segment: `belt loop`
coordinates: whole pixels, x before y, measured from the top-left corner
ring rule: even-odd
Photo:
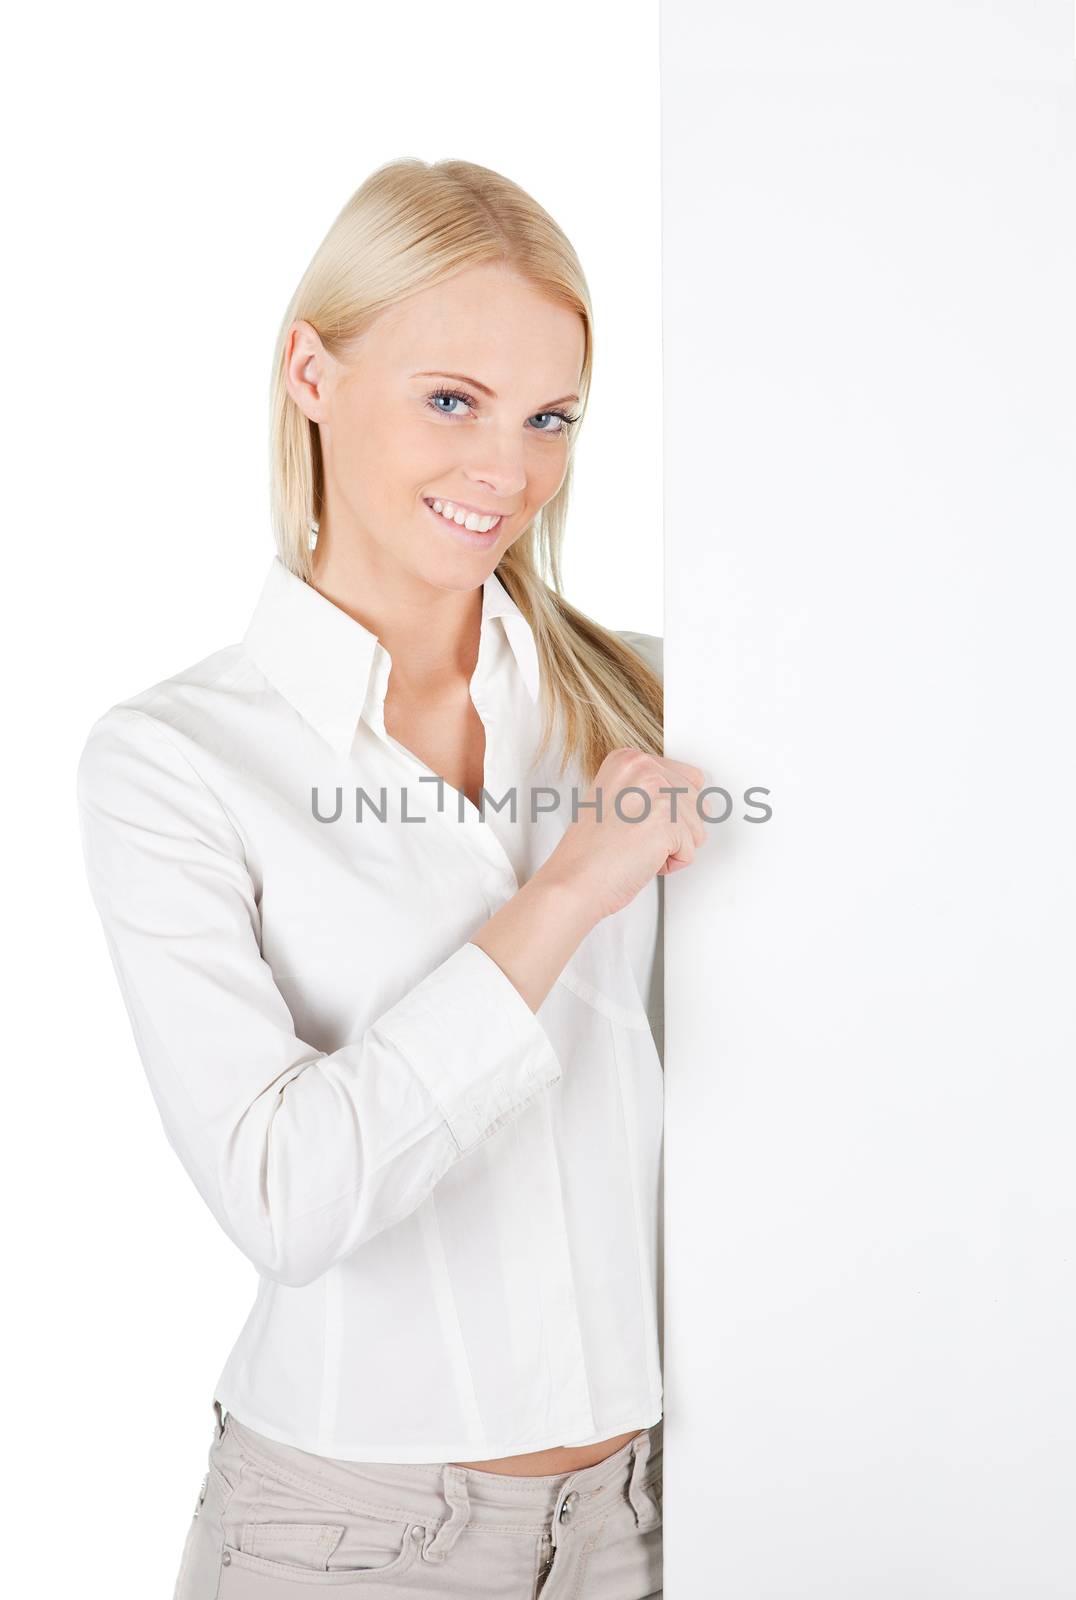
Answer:
[[[225,1426],[221,1404],[214,1396],[213,1403],[213,1407],[215,1415],[215,1441],[219,1441],[223,1437],[225,1430]]]
[[[451,1510],[451,1515],[441,1525],[424,1551],[425,1559],[438,1562],[444,1559],[467,1524],[469,1512],[469,1498],[464,1469],[445,1463],[442,1468],[442,1486],[445,1499]]]
[[[652,1493],[643,1484],[643,1472],[650,1455],[651,1437],[648,1429],[638,1434],[631,1444],[632,1465],[628,1489],[628,1497],[635,1513],[637,1527],[641,1531],[647,1531],[661,1522],[661,1514]]]

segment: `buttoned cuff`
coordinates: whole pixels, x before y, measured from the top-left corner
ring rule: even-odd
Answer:
[[[401,1053],[438,1106],[461,1153],[479,1143],[562,1075],[562,1067],[542,1024],[507,975],[481,947],[466,942],[379,1018],[373,1028]]]

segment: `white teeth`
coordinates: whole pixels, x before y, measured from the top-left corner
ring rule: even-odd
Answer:
[[[471,531],[488,532],[500,522],[500,516],[482,516],[476,513],[466,513],[462,508],[458,509],[452,503],[435,500],[432,508],[447,519],[460,526],[465,526]]]

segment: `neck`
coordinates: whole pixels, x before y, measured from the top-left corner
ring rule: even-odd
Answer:
[[[333,550],[320,533],[313,557],[312,587],[376,636],[391,658],[394,691],[425,698],[444,694],[469,681],[477,661],[482,605],[482,589],[446,590],[428,583],[396,563],[382,560],[378,551],[368,555],[355,543],[345,550]]]

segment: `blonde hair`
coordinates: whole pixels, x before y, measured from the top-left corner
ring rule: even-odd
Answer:
[[[581,416],[586,404],[592,371],[593,318],[585,275],[572,245],[548,213],[518,185],[491,169],[453,158],[431,164],[407,157],[379,166],[346,203],[316,251],[292,297],[277,337],[271,384],[270,489],[273,528],[280,560],[292,573],[312,582],[309,525],[321,517],[323,481],[319,431],[293,400],[284,381],[288,331],[298,318],[311,323],[329,352],[344,360],[347,348],[377,314],[410,295],[476,264],[502,262],[546,296],[577,311],[584,325],[585,349],[580,385]],[[626,745],[663,754],[663,682],[637,652],[572,605],[561,594],[560,562],[579,424],[572,429],[567,470],[561,487],[502,557],[496,573],[533,630],[540,665],[542,728],[539,756],[547,750],[557,718],[562,724],[561,775],[574,757],[588,785],[610,749]]]

